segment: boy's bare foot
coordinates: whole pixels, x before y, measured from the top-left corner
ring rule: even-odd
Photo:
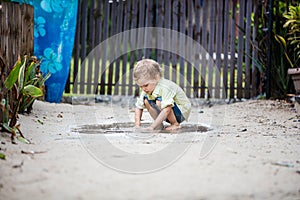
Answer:
[[[164,130],[169,130],[169,131],[181,129],[181,128],[180,124],[173,124],[171,125]]]
[[[164,129],[164,125],[162,124],[159,125],[159,126],[154,129],[157,130],[163,130]]]

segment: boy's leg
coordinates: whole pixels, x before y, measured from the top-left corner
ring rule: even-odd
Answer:
[[[144,100],[145,106],[148,111],[149,112],[151,117],[155,120],[159,114],[160,113],[160,109],[156,103],[149,101],[146,97]]]
[[[171,124],[170,126],[165,129],[167,130],[176,130],[181,128],[180,123],[185,120],[180,110],[176,104],[175,104],[167,118],[167,121]]]
[[[180,124],[183,120],[184,122],[184,118],[181,113],[181,112],[176,104],[175,104],[168,116],[166,120],[172,125],[168,127],[167,126],[166,130],[174,130],[179,129],[181,128]],[[149,99],[145,97],[144,100],[145,106],[149,113],[151,117],[155,120],[161,111],[161,101],[159,100],[147,100]]]
[[[173,109],[171,109],[170,113],[167,117],[167,121],[172,125],[173,124],[179,124],[174,113]]]
[[[145,106],[149,113],[151,117],[155,120],[161,111],[161,102],[158,100],[148,100],[148,98],[145,98],[144,100]],[[164,128],[162,123],[160,126],[155,129],[160,130],[162,130]]]
[[[153,119],[155,120],[161,111],[161,101],[157,100],[151,100],[149,101],[146,97],[144,102],[147,109]],[[171,124],[175,124],[178,123],[175,115],[173,109],[172,109],[170,113],[167,117],[167,121]]]
[[[172,109],[168,117],[169,118],[167,118],[171,125],[166,128],[166,130],[176,130],[181,128],[180,123],[178,123],[178,120],[177,122],[176,117],[174,113],[173,109]]]

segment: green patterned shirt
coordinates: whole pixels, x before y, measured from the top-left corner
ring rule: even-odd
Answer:
[[[189,117],[191,109],[191,103],[183,90],[180,86],[173,82],[167,79],[161,78],[157,84],[154,90],[151,95],[149,95],[143,91],[142,91],[140,96],[137,98],[136,107],[140,109],[144,109],[145,108],[144,101],[144,97],[146,94],[149,100],[154,100],[159,97],[161,97],[162,101],[161,102],[161,109],[162,109],[170,105],[173,107],[175,102],[178,107],[185,118],[187,120]]]

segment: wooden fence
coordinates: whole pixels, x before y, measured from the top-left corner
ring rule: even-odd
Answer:
[[[21,4],[9,2],[0,2],[0,48],[0,54],[6,66],[5,71],[8,74],[12,68],[20,55],[33,55],[33,41],[34,23],[33,14],[34,10],[32,6],[25,4]]]
[[[74,61],[71,66],[70,77],[65,92],[79,94],[137,95],[139,89],[132,80],[132,69],[137,61],[143,58],[152,58],[158,61],[162,65],[165,77],[178,83],[186,92],[189,97],[212,98],[250,98],[257,95],[258,91],[257,78],[257,71],[254,60],[258,57],[254,47],[258,43],[255,40],[257,32],[257,5],[255,0],[163,0],[80,0],[74,52]]]

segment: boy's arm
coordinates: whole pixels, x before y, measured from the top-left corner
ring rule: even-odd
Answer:
[[[139,128],[141,124],[141,120],[143,111],[143,109],[136,108],[135,111],[135,127]]]
[[[158,127],[160,126],[170,113],[172,108],[172,106],[170,105],[168,106],[161,110],[161,111],[155,120],[149,128],[153,130],[154,130]]]

